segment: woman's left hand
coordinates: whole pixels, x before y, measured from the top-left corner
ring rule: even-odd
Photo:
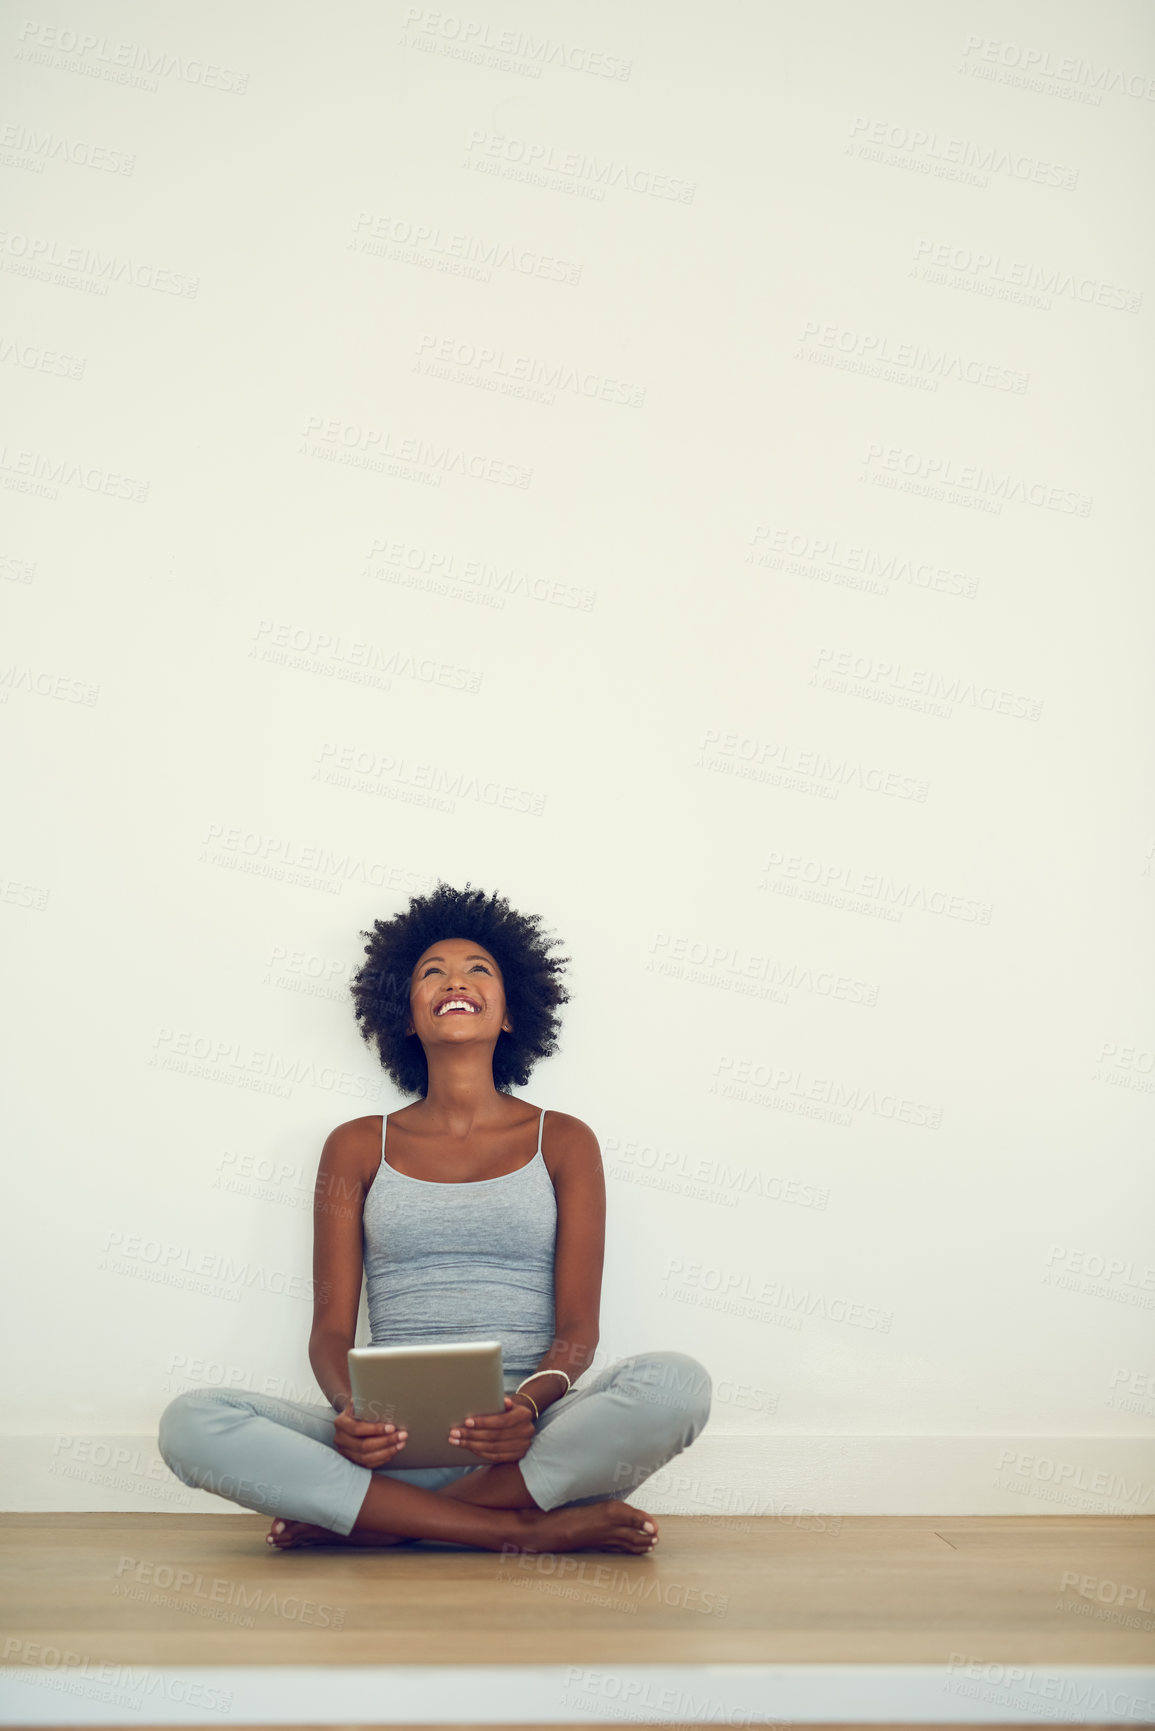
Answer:
[[[506,1395],[504,1399],[504,1410],[499,1413],[472,1415],[449,1433],[451,1442],[473,1453],[486,1463],[517,1462],[526,1454],[534,1438],[535,1420],[532,1408],[525,1402]]]

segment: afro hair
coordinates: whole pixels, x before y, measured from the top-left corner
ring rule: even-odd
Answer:
[[[560,1020],[556,1009],[570,997],[559,976],[571,958],[550,955],[560,940],[541,936],[541,915],[524,915],[512,909],[506,897],[466,887],[459,891],[440,879],[431,893],[411,897],[408,909],[388,921],[375,920],[372,931],[364,931],[366,960],[350,982],[356,1016],[364,1042],[375,1046],[382,1065],[402,1093],[428,1095],[428,1065],[420,1038],[405,1031],[410,1012],[410,989],[413,971],[422,954],[435,943],[458,937],[478,942],[496,959],[501,971],[513,1033],[500,1031],[493,1054],[493,1080],[498,1091],[526,1085],[535,1063],[557,1051]]]

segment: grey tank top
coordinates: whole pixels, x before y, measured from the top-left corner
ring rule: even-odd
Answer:
[[[557,1210],[554,1189],[541,1150],[545,1110],[540,1117],[537,1153],[526,1166],[488,1181],[438,1183],[411,1178],[384,1163],[385,1114],[383,1120],[381,1161],[363,1205],[364,1258],[371,1337],[373,1345],[401,1345],[453,1340],[501,1339],[504,1371],[522,1378],[534,1370],[555,1336],[554,1267]]]

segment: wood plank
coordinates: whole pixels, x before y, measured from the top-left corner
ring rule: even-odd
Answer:
[[[1153,1615],[1141,1609],[1128,1624],[1108,1606],[1059,1585],[1063,1571],[1133,1585],[1155,1604],[1155,1518],[1062,1516],[955,1519],[851,1517],[826,1532],[769,1518],[662,1517],[659,1551],[640,1559],[609,1552],[537,1557],[433,1546],[274,1552],[263,1543],[268,1520],[251,1514],[156,1514],[10,1515],[0,1521],[0,1618],[24,1650],[66,1646],[100,1664],[522,1664],[854,1662],[945,1663],[953,1653],[1001,1663],[1142,1663],[1151,1661]]]

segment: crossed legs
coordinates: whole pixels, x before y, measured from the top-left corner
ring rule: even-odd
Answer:
[[[280,1550],[321,1543],[384,1546],[420,1541],[493,1550],[559,1551],[592,1548],[643,1554],[657,1542],[657,1524],[651,1516],[621,1499],[693,1441],[707,1421],[710,1404],[710,1378],[698,1361],[671,1351],[622,1358],[581,1383],[543,1413],[530,1448],[519,1463],[484,1464],[450,1475],[355,1467],[332,1448],[332,1415],[325,1409],[225,1391],[194,1391],[173,1401],[161,1420],[161,1455],[181,1480],[275,1515],[268,1542]],[[428,1488],[411,1481],[417,1477],[442,1481]]]

